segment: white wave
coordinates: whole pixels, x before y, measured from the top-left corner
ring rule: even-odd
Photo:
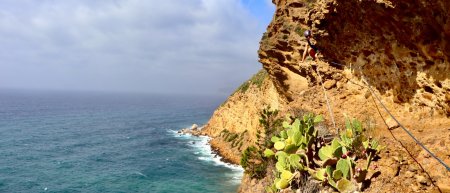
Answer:
[[[178,131],[170,129],[166,130],[170,133],[175,134],[179,134]]]
[[[148,176],[140,172],[136,172],[134,173],[140,176],[144,176],[142,177],[148,178]]]
[[[194,152],[193,153],[198,156],[198,159],[202,161],[209,162],[216,166],[226,167],[232,170],[233,172],[233,176],[229,176],[234,180],[241,182],[240,181],[242,178],[243,173],[244,169],[239,165],[236,165],[228,163],[222,161],[222,156],[218,155],[213,152],[209,143],[210,138],[206,136],[194,136],[190,134],[180,134],[176,131],[172,130],[169,130],[169,132],[174,134],[175,137],[183,139],[187,142],[189,146],[193,147]]]
[[[241,166],[228,163],[222,161],[222,156],[218,155],[213,152],[209,143],[210,138],[205,136],[195,137],[200,139],[195,143],[189,145],[191,146],[198,150],[199,154],[199,159],[210,162],[213,162],[214,165],[219,166],[223,166],[231,169],[236,172],[243,172],[243,170]]]

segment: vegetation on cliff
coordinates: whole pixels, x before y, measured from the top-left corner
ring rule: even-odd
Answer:
[[[272,21],[260,42],[259,57],[268,78],[264,80],[260,89],[250,81],[243,84],[214,115],[209,124],[210,132],[215,136],[225,128],[238,134],[248,130],[241,150],[229,148],[225,145],[219,146],[239,161],[241,152],[249,146],[256,144],[258,131],[265,137],[262,127],[258,122],[261,109],[269,104],[279,110],[282,115],[299,109],[316,114],[328,115],[326,101],[323,96],[326,91],[336,122],[336,127],[328,127],[330,133],[338,133],[337,129],[346,128],[345,115],[357,118],[373,129],[369,133],[379,140],[379,143],[387,147],[379,153],[380,159],[375,158],[379,173],[370,179],[370,185],[364,192],[450,192],[450,173],[425,150],[421,147],[392,120],[394,116],[422,143],[446,163],[450,164],[450,131],[450,95],[449,52],[450,29],[449,2],[444,0],[429,1],[413,0],[390,1],[386,0],[373,1],[369,0],[273,0],[276,10]],[[269,172],[261,172],[261,179],[256,180],[245,174],[239,192],[265,192],[261,187],[265,187],[277,177]],[[302,34],[305,29],[312,30],[316,45],[321,49],[317,61],[300,62],[306,41]],[[357,157],[356,167],[364,169],[369,155],[360,154],[353,150]],[[249,161],[267,160],[267,171],[275,170],[270,164],[278,160],[265,157],[252,159],[249,151]],[[392,116],[382,110],[374,97],[379,97]],[[256,147],[259,156],[265,150]],[[318,125],[331,125],[330,120]],[[323,80],[324,90],[319,80]],[[340,134],[336,140],[342,140]],[[373,176],[369,169],[368,176]],[[278,132],[285,128],[281,127]]]
[[[263,69],[262,69],[259,71],[254,75],[247,81],[245,82],[237,88],[235,92],[240,92],[244,93],[248,90],[251,85],[254,85],[260,88],[264,80],[267,76],[267,71]]]
[[[270,140],[272,136],[278,133],[281,125],[281,119],[278,118],[278,110],[270,110],[270,107],[266,107],[260,114],[261,118],[260,117],[259,122],[263,129],[262,130],[258,130],[256,135],[257,139],[257,143],[246,148],[242,155],[240,163],[250,177],[260,179],[265,177],[266,172],[269,160],[264,154],[264,150],[271,147],[273,145]]]
[[[281,131],[279,135],[272,137],[273,147],[265,150],[265,156],[277,159],[276,168],[276,177],[273,186],[269,187],[268,191],[274,192],[278,189],[284,189],[289,187],[292,189],[300,189],[299,185],[304,176],[310,175],[316,180],[320,181],[324,185],[329,185],[341,192],[346,192],[358,190],[362,190],[369,183],[367,177],[370,164],[381,150],[382,146],[378,145],[378,141],[364,135],[362,124],[356,118],[352,121],[347,120],[347,126],[346,130],[329,142],[319,135],[315,125],[323,120],[322,116],[315,116],[308,114],[301,119],[289,120],[283,123],[284,130]],[[372,175],[377,175],[373,171]]]
[[[302,184],[305,184],[305,179],[314,180],[324,185],[328,185],[341,192],[345,192],[358,190],[362,190],[367,187],[370,182],[369,174],[373,176],[379,173],[369,168],[370,164],[378,155],[383,147],[374,139],[365,135],[363,125],[357,120],[346,120],[346,129],[338,136],[331,140],[320,136],[316,125],[324,120],[321,116],[314,116],[311,114],[306,114],[300,118],[293,118],[288,116],[284,122],[280,124],[281,119],[276,118],[278,111],[271,111],[266,108],[262,111],[260,122],[264,129],[263,137],[258,132],[258,144],[248,147],[243,153],[241,161],[241,165],[245,168],[246,173],[251,177],[260,179],[268,172],[272,172],[276,175],[272,185],[266,188],[266,192],[277,192],[277,190],[287,189],[294,190],[301,188]],[[270,164],[274,165],[273,171],[265,171]]]

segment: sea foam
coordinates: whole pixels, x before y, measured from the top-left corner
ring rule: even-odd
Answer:
[[[197,156],[199,160],[211,163],[216,166],[230,168],[233,172],[232,180],[239,183],[242,178],[243,173],[244,169],[241,166],[229,163],[223,162],[222,157],[214,152],[213,151],[209,143],[211,138],[207,136],[194,136],[190,134],[181,134],[173,130],[169,130],[174,136],[181,139],[187,143],[188,145],[192,147],[194,151],[193,153]]]

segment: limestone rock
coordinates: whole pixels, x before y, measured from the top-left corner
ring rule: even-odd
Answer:
[[[182,134],[190,134],[195,136],[204,135],[206,134],[202,133],[203,126],[201,127],[200,128],[197,124],[193,124],[191,127],[182,129],[178,131],[177,132],[177,133]]]
[[[197,124],[193,124],[190,128],[192,130],[197,130],[198,129],[198,125]]]
[[[428,181],[428,179],[421,175],[417,175],[416,177],[416,181],[421,184],[423,185],[427,185]]]
[[[406,170],[405,175],[406,177],[410,178],[414,177],[415,174],[413,173],[415,172],[407,171]]]
[[[413,165],[409,165],[408,170],[411,172],[417,172],[418,169],[417,166]]]
[[[418,192],[420,189],[420,187],[415,185],[412,185],[411,188],[414,192]]]
[[[342,79],[342,74],[340,73],[334,73],[332,76],[332,78],[338,81]]]
[[[324,86],[326,89],[330,89],[336,85],[336,81],[334,80],[328,80],[324,82]]]
[[[391,130],[395,129],[399,127],[398,123],[393,119],[390,117],[386,119],[386,124],[387,124],[389,129]]]
[[[443,33],[450,30],[449,19],[438,15],[448,15],[449,4],[446,0],[426,1],[415,0],[407,1],[390,1],[386,0],[370,1],[344,0],[319,0],[312,2],[306,2],[290,0],[283,1],[272,1],[277,7],[274,18],[260,42],[260,48],[258,52],[260,61],[271,76],[278,91],[283,95],[291,92],[297,87],[290,87],[290,72],[296,73],[313,81],[319,78],[315,75],[311,75],[309,62],[301,62],[306,40],[301,33],[308,29],[312,31],[314,44],[321,48],[318,60],[313,62],[317,70],[325,74],[323,79],[333,79],[339,81],[344,77],[359,83],[363,75],[367,81],[371,83],[375,90],[380,90],[382,94],[390,95],[391,99],[398,103],[409,103],[417,100],[416,106],[423,105],[434,108],[439,112],[450,115],[449,96],[450,73],[441,73],[450,71],[449,61],[450,52],[445,52],[448,48],[447,41],[450,37],[450,33]],[[385,23],[387,13],[392,19]],[[420,28],[414,26],[429,26]]]

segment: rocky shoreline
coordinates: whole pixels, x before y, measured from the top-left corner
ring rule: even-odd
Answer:
[[[223,145],[220,145],[220,142],[213,137],[204,132],[203,130],[206,126],[198,126],[197,124],[193,124],[190,128],[183,128],[176,133],[184,135],[201,136],[205,136],[209,137],[208,143],[211,147],[212,152],[215,156],[214,157],[220,156],[220,161],[221,161],[228,164],[239,165],[240,167],[239,160],[240,159],[233,159],[234,157],[229,155],[225,152],[228,152],[225,150]]]
[[[201,135],[201,131],[204,127],[205,126],[200,127],[196,124],[194,124],[189,128],[184,128],[178,131],[177,133],[182,134],[190,134],[195,136],[199,136]]]

